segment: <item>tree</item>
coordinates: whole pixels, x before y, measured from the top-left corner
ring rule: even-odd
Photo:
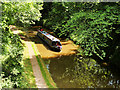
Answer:
[[[25,26],[26,25],[35,24],[35,21],[39,21],[42,16],[40,12],[40,10],[44,9],[42,8],[43,4],[40,2],[35,3],[37,2],[3,2],[2,5],[2,11],[3,9],[2,13],[2,17],[4,21],[5,20],[9,26],[11,24],[15,25],[13,24],[18,24],[18,25],[20,24]]]
[[[109,61],[114,53],[115,53],[115,49],[119,44],[120,41],[119,40],[120,31],[119,27],[120,23],[120,18],[119,16],[120,12],[119,3],[115,2],[114,3],[108,2],[98,2],[100,3],[95,2],[91,3],[83,2],[74,2],[56,3],[52,3],[52,6],[51,11],[48,12],[48,19],[45,19],[46,23],[43,25],[48,26],[60,37],[68,37],[81,46],[83,49],[82,53],[86,55],[87,56],[91,56],[95,55],[99,57],[102,61],[103,60]]]
[[[2,70],[0,78],[2,78],[1,84],[1,88],[18,88],[25,86],[21,82],[23,78],[22,76],[23,68],[22,60],[23,52],[23,46],[21,42],[20,37],[18,35],[14,35],[11,31],[9,27],[9,25],[13,24],[13,25],[17,24],[18,25],[27,26],[25,25],[35,24],[33,23],[37,20],[40,20],[41,15],[40,10],[42,9],[42,5],[44,4],[37,2],[38,3],[32,2],[28,2],[30,3],[24,2],[1,2],[0,4],[2,8],[2,21],[0,23],[1,27],[0,34],[0,46],[1,50],[0,55],[0,62],[2,65],[0,68],[2,68]]]

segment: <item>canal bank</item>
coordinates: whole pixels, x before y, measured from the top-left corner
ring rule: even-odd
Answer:
[[[67,53],[59,52],[55,52],[51,51],[49,47],[48,47],[46,43],[37,37],[31,33],[29,33],[33,35],[33,37],[29,38],[34,42],[35,42],[37,48],[41,56],[41,57],[45,63],[48,70],[53,80],[56,84],[58,88],[116,88],[114,87],[119,88],[120,86],[119,80],[120,80],[119,76],[118,76],[113,72],[107,68],[103,67],[97,62],[94,59],[77,56],[76,53],[77,48],[75,49],[76,48],[71,49],[69,46],[75,46],[73,45],[75,44],[69,43],[72,41],[67,41],[63,40],[63,44],[61,40],[61,42],[65,48],[64,48],[65,52]],[[69,53],[70,51],[69,50],[71,50],[75,53]],[[69,48],[68,52],[65,49],[66,49]],[[66,45],[70,45],[68,46],[66,46]]]
[[[37,50],[35,43],[30,40],[31,34],[30,37],[28,33],[27,35],[28,32],[27,31],[15,30],[13,32],[14,34],[18,34],[21,38],[24,46],[25,45],[28,49],[28,53],[26,54],[29,54],[30,62],[28,63],[31,63],[33,71],[35,78],[36,87],[39,88],[57,88],[56,85],[52,79],[46,67],[45,66],[44,62],[43,62],[41,57],[38,51]],[[33,87],[28,87],[31,88]]]
[[[67,54],[64,53],[51,51],[47,45],[40,39],[37,37],[36,36],[37,31],[32,31],[27,32],[27,34],[31,41],[34,42],[39,53],[39,55],[37,57],[40,55],[42,55],[41,57],[44,63],[50,74],[50,75],[58,88],[119,88],[120,86],[120,79],[119,75],[116,74],[110,70],[106,68],[100,66],[100,64],[98,63],[93,59],[82,57],[78,57],[75,53]],[[70,45],[73,46],[75,45],[71,43],[66,41],[67,42],[62,44],[65,45],[65,49],[68,48],[66,45]],[[75,48],[71,49],[71,50],[76,52]],[[70,50],[66,51],[69,52],[69,51]],[[50,55],[51,54],[53,55]]]
[[[40,68],[40,70],[42,74],[41,78],[42,77],[43,77],[45,81],[46,85],[47,83],[48,88],[57,88],[57,87],[50,75],[50,74],[45,66],[45,65],[37,49],[35,44],[33,43],[31,43],[33,49],[37,60],[38,64]],[[42,83],[43,83],[43,82],[42,81]]]
[[[49,72],[50,72],[51,76],[56,84],[58,88],[120,88],[120,82],[119,71],[117,72],[112,72],[110,69],[103,67],[93,59],[89,58],[84,58],[78,59],[76,55],[70,55],[68,56],[63,56],[55,58],[43,59]]]

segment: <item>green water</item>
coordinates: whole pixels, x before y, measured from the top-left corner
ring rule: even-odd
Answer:
[[[57,87],[62,88],[118,88],[120,87],[120,83],[119,70],[117,71],[114,70],[114,68],[111,70],[110,70],[106,68],[101,67],[95,60],[87,58],[77,58],[76,55],[72,55],[68,56],[63,56],[55,58],[49,59],[44,59],[45,63],[46,63],[46,67],[47,67],[53,79],[57,86]]]
[[[105,67],[105,68],[100,66],[95,60],[87,58],[82,58],[78,57],[75,55],[70,55],[68,56],[63,56],[55,58],[47,59],[43,59],[49,72],[50,72],[51,76],[56,84],[58,88],[119,88],[120,86],[120,70],[115,69],[112,65],[111,67],[113,68]],[[33,37],[35,38],[31,38],[31,40],[38,44],[40,43],[40,44],[42,43],[39,39],[38,37]],[[46,46],[48,45],[43,44]]]

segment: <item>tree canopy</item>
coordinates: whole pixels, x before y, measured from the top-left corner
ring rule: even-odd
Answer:
[[[22,76],[23,68],[22,58],[23,56],[23,46],[22,44],[19,36],[12,33],[12,31],[10,29],[9,25],[16,25],[27,26],[31,24],[34,24],[36,20],[40,20],[41,16],[40,10],[42,10],[42,8],[43,4],[40,2],[7,2],[1,2],[2,12],[2,22],[0,22],[1,26],[0,37],[1,38],[0,42],[0,46],[1,50],[0,55],[1,58],[0,59],[1,64],[0,68],[2,68],[2,70],[0,78],[2,78],[1,84],[1,88],[16,88],[25,87],[26,83],[23,83],[21,82],[24,77]]]
[[[99,57],[101,60],[105,60],[107,61],[111,59],[114,55],[114,54],[119,48],[120,40],[118,39],[120,34],[120,28],[119,30],[120,20],[120,11],[119,2],[98,2],[100,3],[94,2],[65,2],[57,3],[59,2],[55,2],[51,4],[51,9],[46,13],[48,13],[46,17],[43,20],[43,25],[46,27],[48,27],[54,31],[60,37],[68,37],[75,42],[80,45],[83,49],[82,53],[79,49],[81,55],[81,53],[87,56],[91,56],[95,55]],[[49,3],[45,3],[46,5]]]
[[[22,24],[26,25],[35,24],[35,21],[39,21],[42,16],[40,12],[40,10],[44,9],[41,7],[43,6],[42,2],[36,2],[38,3],[32,2],[3,2],[2,5],[2,17],[4,21],[5,22],[10,25],[13,24],[13,25],[15,24],[24,25]]]

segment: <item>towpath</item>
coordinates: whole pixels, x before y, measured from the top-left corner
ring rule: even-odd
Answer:
[[[32,47],[31,42],[34,42],[36,45],[39,52],[41,56],[41,58],[52,58],[59,57],[63,55],[67,56],[65,55],[75,54],[78,47],[79,46],[74,45],[72,41],[68,40],[70,41],[61,41],[62,47],[62,51],[60,52],[55,52],[50,50],[43,41],[42,41],[37,37],[36,36],[37,31],[32,30],[30,31],[20,31],[28,37],[21,36],[22,39],[23,37],[24,42],[25,40],[26,45],[28,48],[30,59],[32,65],[33,71],[34,74],[37,87],[38,88],[48,88],[48,86],[46,84],[41,72],[40,68],[38,64],[37,59],[35,55],[34,51]],[[15,30],[14,33],[15,34],[19,34],[19,31]]]
[[[30,60],[32,67],[35,78],[37,88],[48,88],[48,86],[46,84],[41,72],[40,68],[38,64],[37,59],[35,55],[34,51],[32,47],[30,39],[27,37],[25,39],[25,44],[28,49]],[[16,30],[14,30],[13,33],[15,34],[19,34],[20,31]]]
[[[28,48],[30,59],[32,65],[33,71],[35,78],[37,88],[48,88],[45,82],[43,77],[39,66],[34,52],[32,47],[31,42],[27,41],[25,41],[26,45]]]

